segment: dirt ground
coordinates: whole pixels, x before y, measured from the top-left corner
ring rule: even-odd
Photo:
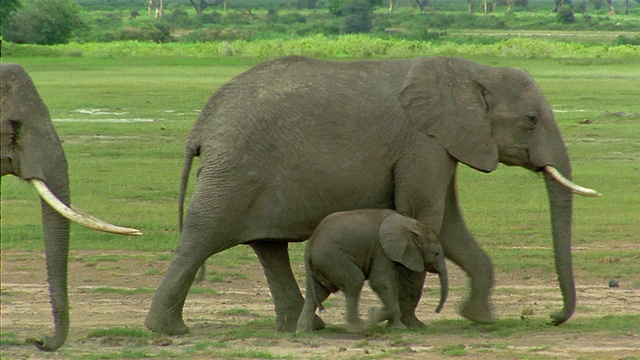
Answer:
[[[470,336],[463,331],[445,331],[431,335],[412,335],[405,337],[395,331],[389,335],[382,330],[363,334],[350,334],[333,329],[306,336],[261,337],[256,335],[208,337],[215,330],[234,329],[249,321],[257,319],[273,319],[274,313],[269,290],[258,261],[249,261],[231,270],[213,260],[208,261],[209,274],[224,274],[217,280],[210,277],[196,287],[204,290],[192,292],[187,299],[183,317],[193,332],[188,335],[172,337],[154,337],[147,347],[162,347],[164,351],[149,351],[157,358],[261,358],[324,359],[392,358],[397,359],[479,358],[506,359],[516,358],[603,359],[640,359],[640,329],[622,335],[581,330],[574,327],[567,330],[529,332],[522,336],[506,335]],[[124,351],[136,347],[129,343],[106,343],[99,337],[87,337],[91,330],[120,327],[144,329],[143,323],[153,292],[149,290],[136,293],[126,289],[154,289],[160,282],[169,264],[170,256],[160,257],[150,253],[72,250],[69,266],[69,280],[71,309],[71,333],[62,350],[54,353],[42,353],[30,344],[24,344],[25,339],[51,332],[52,326],[43,254],[8,251],[2,252],[2,334],[15,336],[17,344],[2,345],[2,359],[75,358],[96,357],[117,358],[117,354],[140,358],[146,356]],[[552,275],[530,276],[522,281],[522,274],[497,273],[494,300],[499,318],[544,318],[561,307],[560,295]],[[572,320],[614,314],[640,314],[640,291],[623,284],[617,288],[609,288],[606,283],[578,283],[579,308]],[[427,278],[435,289],[423,298],[417,314],[428,326],[431,321],[460,318],[454,310],[467,291],[465,276],[454,266],[450,266],[451,291],[447,305],[441,314],[432,313],[437,304],[437,277]],[[335,328],[343,325],[344,308],[343,295],[330,296],[330,305],[321,317]],[[223,353],[213,347],[205,351],[187,351],[187,347],[206,341],[224,342]],[[362,313],[378,303],[375,295],[365,286],[361,306]],[[88,261],[82,260],[104,254],[116,257],[111,261]],[[304,279],[303,268],[296,263],[293,270],[299,280]]]

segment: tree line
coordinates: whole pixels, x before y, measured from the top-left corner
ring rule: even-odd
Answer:
[[[238,38],[249,38],[259,32],[291,32],[292,28],[301,23],[310,23],[301,33],[368,33],[374,26],[374,14],[389,32],[396,31],[397,36],[412,33],[420,39],[430,39],[440,36],[441,32],[433,32],[433,28],[444,29],[456,22],[467,21],[470,28],[481,26],[480,21],[460,16],[446,15],[447,11],[482,14],[536,11],[555,13],[558,22],[568,24],[576,21],[575,13],[585,14],[593,10],[612,14],[618,12],[629,13],[629,8],[634,2],[640,4],[639,0],[368,0],[24,0],[1,0],[0,5],[0,30],[3,40],[18,43],[51,44],[64,43],[74,40],[89,41],[136,40],[163,42],[174,40],[172,32],[177,29],[187,29],[192,41],[211,41]],[[405,30],[393,29],[393,24],[400,22],[391,16],[401,9],[415,11],[414,18]],[[288,12],[286,16],[279,16],[279,12],[287,9],[296,9],[326,14],[322,24],[311,25],[311,15]],[[239,29],[245,22],[265,22],[263,27],[254,26],[253,35],[248,35]],[[102,15],[93,18],[87,14],[99,10],[103,11]],[[122,18],[122,9],[129,9],[128,19]],[[196,15],[190,15],[186,8],[192,8]],[[229,10],[234,13],[227,16],[235,20],[224,18]],[[154,21],[138,21],[139,18],[153,19]],[[392,20],[384,20],[386,12]],[[105,33],[89,35],[92,31]],[[496,26],[504,26],[494,19]]]

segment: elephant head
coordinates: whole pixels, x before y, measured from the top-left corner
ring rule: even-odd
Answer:
[[[394,213],[384,219],[379,228],[379,237],[382,249],[389,258],[393,261],[401,264],[405,267],[416,272],[421,272],[426,271],[439,274],[441,289],[440,302],[435,312],[439,313],[443,307],[448,294],[448,278],[445,257],[442,248],[434,231],[417,220]]]
[[[140,235],[138,230],[119,227],[87,216],[78,214],[69,208],[70,202],[69,180],[65,155],[60,141],[51,121],[47,107],[41,99],[30,77],[20,65],[12,64],[1,64],[1,175],[11,174],[32,183],[41,196],[42,219],[48,277],[55,331],[55,335],[36,341],[36,346],[42,350],[54,351],[64,344],[69,331],[69,310],[67,288],[67,271],[70,219],[90,228],[102,231],[127,235]]]
[[[412,67],[401,91],[401,102],[410,117],[410,121],[424,133],[436,138],[452,157],[471,167],[484,172],[492,172],[499,163],[520,166],[536,172],[544,172],[550,205],[556,268],[558,278],[564,301],[564,310],[552,315],[555,324],[561,324],[570,318],[574,311],[576,302],[571,253],[572,193],[590,196],[600,196],[596,191],[571,183],[571,166],[568,154],[550,106],[538,86],[524,71],[511,68],[496,68],[461,59],[447,58],[418,60]]]

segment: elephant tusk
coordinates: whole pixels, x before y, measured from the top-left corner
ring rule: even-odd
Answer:
[[[120,227],[86,215],[82,215],[71,209],[59,200],[51,191],[43,181],[35,179],[29,180],[33,185],[43,200],[64,217],[78,224],[91,229],[104,232],[125,235],[129,235],[133,236],[142,234],[139,230],[130,228]]]
[[[580,195],[592,197],[598,197],[602,195],[596,191],[592,189],[580,186],[574,183],[566,178],[553,166],[548,165],[544,167],[545,172],[546,172],[562,185],[570,189],[575,193]]]

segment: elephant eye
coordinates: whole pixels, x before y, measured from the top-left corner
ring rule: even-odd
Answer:
[[[22,124],[19,120],[10,120],[8,121],[11,127],[11,143],[12,145],[17,143],[20,135]]]
[[[526,123],[528,128],[533,129],[536,125],[538,121],[538,120],[537,116],[533,114],[528,114],[530,115],[526,115]]]

